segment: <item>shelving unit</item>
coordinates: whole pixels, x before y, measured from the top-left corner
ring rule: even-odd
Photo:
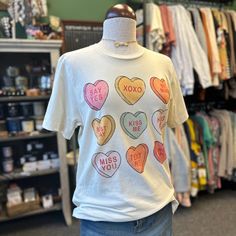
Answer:
[[[8,174],[0,174],[0,182],[2,181],[6,181],[20,179],[33,177],[38,176],[48,175],[58,173],[59,171],[59,169],[58,168],[54,168],[52,169],[40,170],[32,172],[24,172],[21,170],[16,170],[12,173]]]
[[[17,96],[4,97],[0,97],[0,103],[3,102],[22,102],[37,101],[47,100],[51,97],[48,95],[46,96],[21,96],[17,97]]]
[[[5,138],[1,138],[0,141],[0,143],[7,142],[17,141],[21,140],[25,140],[40,139],[56,136],[56,133],[54,132],[49,132],[45,133],[39,133],[38,135],[34,135],[20,136],[10,136]]]
[[[72,221],[71,212],[71,204],[69,188],[69,184],[68,169],[66,159],[66,154],[67,150],[66,146],[66,142],[62,135],[55,132],[48,132],[44,133],[40,133],[39,135],[25,136],[12,136],[4,138],[0,137],[0,145],[4,145],[6,143],[14,143],[23,142],[26,140],[41,140],[45,139],[50,142],[51,139],[55,140],[57,147],[57,152],[59,157],[60,163],[59,169],[51,169],[39,171],[31,172],[26,172],[16,171],[10,174],[4,174],[0,175],[0,183],[13,180],[16,181],[31,178],[37,178],[43,176],[49,179],[51,175],[59,174],[60,181],[61,197],[61,203],[55,203],[53,207],[46,209],[42,208],[35,210],[19,215],[12,217],[4,216],[0,216],[0,222],[6,221],[19,218],[33,215],[37,214],[41,214],[52,211],[57,211],[62,210],[64,215],[65,221],[67,225],[71,225]],[[37,40],[15,39],[0,39],[0,53],[13,53],[10,55],[14,55],[14,53],[22,53],[23,56],[26,53],[33,53],[31,54],[44,53],[49,55],[50,59],[51,71],[54,72],[56,67],[57,62],[60,54],[60,48],[62,44],[62,40]],[[51,96],[47,95],[46,96],[28,97],[29,96],[9,97],[0,97],[0,103],[21,102],[48,101]],[[11,61],[14,65],[14,56]],[[42,185],[44,184],[42,181]]]
[[[9,217],[6,215],[0,216],[0,222],[3,222],[11,220],[18,219],[24,217],[36,215],[50,212],[54,211],[58,211],[62,210],[62,204],[60,203],[55,203],[53,207],[49,208],[46,209],[42,208],[29,212],[22,214],[18,216],[13,217]]]

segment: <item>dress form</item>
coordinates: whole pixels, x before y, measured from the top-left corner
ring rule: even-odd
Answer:
[[[118,4],[112,7],[107,11],[106,16],[105,18],[108,19],[117,17],[121,17],[130,18],[136,20],[136,16],[132,8],[130,7],[126,4]]]
[[[136,38],[136,17],[134,11],[128,5],[124,4],[117,4],[109,9],[106,14],[106,18],[103,24],[103,33],[102,40],[97,44],[98,48],[103,51],[103,53],[113,57],[124,59],[130,59],[139,57],[144,53],[144,48],[137,43]]]

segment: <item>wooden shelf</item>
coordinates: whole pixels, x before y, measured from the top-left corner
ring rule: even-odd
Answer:
[[[47,138],[43,140],[51,145],[57,144],[57,150],[60,161],[60,167],[58,170],[48,170],[50,171],[32,173],[28,176],[29,178],[33,176],[55,173],[57,171],[60,179],[60,187],[63,194],[62,195],[61,204],[53,207],[49,209],[42,209],[37,210],[24,214],[14,217],[0,216],[0,221],[7,221],[13,219],[19,218],[30,215],[45,213],[49,211],[62,210],[67,225],[72,225],[71,208],[71,201],[69,183],[68,168],[65,157],[67,150],[66,142],[63,136],[59,133],[53,132],[47,133],[42,133],[38,135],[27,136],[23,136],[5,137],[7,138],[0,137],[0,146],[7,144],[12,141],[12,144],[22,145],[22,141],[21,143],[20,140],[33,140]],[[0,54],[3,53],[3,54],[7,53],[10,58],[10,63],[15,63],[14,54],[22,53],[23,57],[31,54],[31,53],[36,55],[39,53],[43,56],[50,57],[50,63],[51,71],[55,71],[60,55],[60,48],[62,44],[62,40],[39,40],[17,39],[0,39]],[[43,96],[31,97],[27,96],[17,97],[0,97],[0,103],[15,102],[32,102],[41,100],[47,102],[51,96],[47,96]],[[26,176],[19,174],[15,176],[10,176],[10,178],[26,178]],[[6,180],[6,176],[0,176],[2,177]],[[48,178],[53,177],[49,175]]]
[[[61,203],[57,203],[52,207],[47,209],[41,208],[37,210],[25,213],[17,216],[11,217],[5,216],[7,215],[1,216],[0,217],[0,222],[2,222],[16,219],[20,218],[34,215],[41,214],[49,212],[62,210],[62,206]]]
[[[0,143],[7,142],[15,141],[24,140],[38,139],[51,137],[56,136],[56,132],[49,132],[45,133],[40,133],[39,135],[35,135],[29,136],[31,135],[25,136],[12,136],[4,138],[0,138]]]
[[[0,182],[5,181],[13,180],[18,179],[28,178],[32,177],[39,176],[47,175],[57,173],[59,172],[59,168],[52,168],[54,169],[40,170],[32,172],[24,172],[20,170],[9,174],[0,174]]]
[[[1,47],[0,48],[0,52],[34,52],[32,53],[39,52],[44,52],[51,53],[49,52],[53,50],[57,50],[61,47],[62,43],[62,40],[40,40],[20,39],[0,39],[0,43]]]
[[[49,100],[50,96],[51,95],[47,95],[43,96],[12,96],[0,97],[0,102],[26,102],[33,101],[31,102],[35,101],[44,100]]]

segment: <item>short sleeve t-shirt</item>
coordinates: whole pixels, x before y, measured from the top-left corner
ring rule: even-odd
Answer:
[[[103,53],[97,44],[65,54],[60,57],[56,71],[52,94],[48,106],[43,125],[45,129],[61,132],[65,138],[70,139],[76,127],[81,126],[78,137],[79,149],[79,156],[77,172],[76,188],[73,197],[73,202],[76,206],[72,215],[77,218],[98,221],[105,221],[122,222],[136,220],[155,213],[170,202],[176,203],[174,196],[174,190],[171,180],[170,172],[163,142],[165,126],[174,127],[184,122],[188,117],[178,81],[171,61],[168,57],[143,48],[143,54],[139,57],[128,59],[123,59],[112,57]],[[177,205],[173,204],[173,212]]]

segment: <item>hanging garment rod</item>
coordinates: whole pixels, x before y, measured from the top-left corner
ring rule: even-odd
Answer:
[[[213,7],[222,9],[223,8],[226,6],[233,5],[233,0],[217,0],[213,1],[205,0],[197,1],[199,0],[131,0],[127,2],[131,2],[135,4],[142,3],[143,5],[143,26],[144,24],[143,31],[143,46],[146,46],[146,36],[145,38],[146,31],[145,27],[146,23],[146,7],[145,7],[147,3],[165,4],[172,5],[182,4],[183,5],[186,7],[201,7],[206,6],[204,7],[209,7],[213,8]]]
[[[142,1],[133,1],[136,2],[150,3],[163,4],[181,4],[187,6],[191,5],[192,6],[204,6],[215,7],[219,7],[228,6],[233,4],[233,0],[217,0],[213,1],[205,0],[170,0],[144,0]]]

